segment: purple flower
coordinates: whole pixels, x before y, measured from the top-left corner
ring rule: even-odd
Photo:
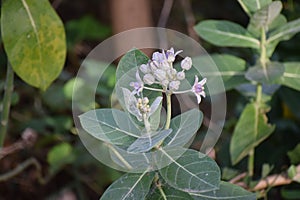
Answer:
[[[199,77],[195,76],[195,81],[193,86],[192,87],[191,91],[196,95],[198,104],[201,102],[201,96],[205,98],[204,85],[206,83],[207,79],[205,78],[204,78],[199,82],[198,83],[198,78]]]
[[[175,61],[175,57],[180,53],[183,51],[181,50],[176,52],[175,54],[174,49],[173,47],[171,48],[169,49],[171,50],[167,50],[166,55],[165,53],[168,62],[174,62]]]
[[[143,90],[144,84],[140,77],[138,70],[136,73],[136,78],[137,82],[132,82],[131,81],[130,86],[134,88],[133,92],[132,90],[133,95],[138,94],[136,95],[140,96],[140,94]]]

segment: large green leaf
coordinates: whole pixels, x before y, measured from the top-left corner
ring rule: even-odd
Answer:
[[[260,29],[263,28],[266,30],[270,29],[269,28],[269,25],[278,17],[281,11],[282,7],[282,3],[279,1],[275,1],[273,2],[254,13],[254,14],[251,18],[250,23],[250,27],[247,29],[253,30],[250,32],[259,32]]]
[[[197,151],[191,149],[187,149],[176,161],[172,155],[171,157],[171,153],[164,149],[160,149],[160,154],[157,159],[157,165],[163,164],[168,162],[172,162],[169,165],[159,170],[160,173],[164,180],[171,186],[182,191],[187,192],[192,192],[197,193],[209,191],[218,189],[220,180],[220,172],[219,168],[214,160],[203,154]]]
[[[210,56],[202,56],[193,58],[194,65],[201,66],[201,75],[207,78],[207,84],[213,85],[217,82],[216,80],[220,78],[222,79],[225,87],[225,90],[229,90],[244,83],[249,82],[245,78],[246,62],[242,59],[231,55],[223,54],[213,54]],[[209,92],[216,93],[222,92],[219,87],[215,84],[214,91]],[[193,72],[187,71],[186,76],[194,76]],[[214,70],[215,69],[212,65],[216,64],[218,71]]]
[[[284,67],[282,63],[276,62],[268,62],[267,64],[266,62],[266,67],[264,68],[259,64],[253,67],[250,67],[246,73],[245,76],[248,80],[255,81],[261,83],[273,83],[284,74]]]
[[[196,31],[202,38],[211,43],[218,46],[239,47],[244,47],[259,48],[259,46],[260,42],[255,38],[244,28],[238,24],[229,21],[221,20],[206,20],[201,22],[194,27]]]
[[[297,33],[300,31],[300,19],[299,19],[292,21],[285,24],[279,27],[270,33],[269,38],[268,36],[267,42],[268,44],[277,43],[284,40],[288,40],[292,37]]]
[[[101,200],[144,200],[149,190],[154,177],[154,173],[151,173],[145,172],[142,174],[126,174],[116,181],[110,185],[110,186],[104,193],[100,199]]]
[[[176,189],[164,184],[162,184],[162,189],[164,193],[167,200],[193,200],[193,198],[187,193]],[[148,200],[165,200],[165,199],[162,195],[160,191],[156,188],[156,189],[148,194],[146,198]]]
[[[288,62],[284,63],[285,70],[283,76],[278,80],[277,81],[278,84],[281,84],[287,86],[296,90],[300,91],[300,62]]]
[[[256,194],[254,193],[249,192],[238,186],[230,183],[221,181],[220,186],[221,187],[217,190],[212,191],[204,193],[196,194],[191,194],[194,199],[195,200],[241,200],[256,200]]]
[[[26,83],[44,90],[50,85],[52,81],[58,77],[64,65],[66,53],[66,45],[64,28],[62,22],[53,9],[48,0],[5,0],[2,2],[1,17],[1,32],[6,53],[14,70]]]
[[[263,105],[259,105],[256,103],[249,103],[245,108],[241,115],[241,116],[235,128],[231,141],[230,148],[231,160],[234,165],[243,158],[248,155],[251,150],[253,149],[264,140],[273,132],[275,127],[267,123],[267,117],[262,110]]]
[[[168,146],[168,147],[173,146],[183,146],[189,142],[196,133],[202,123],[203,115],[201,111],[197,109],[192,109],[177,116],[171,120],[170,127],[173,131],[169,136],[165,139],[164,144]]]
[[[148,136],[146,135],[140,137],[134,142],[129,146],[127,150],[130,152],[137,153],[143,153],[149,151],[154,147],[160,143],[162,141],[168,136],[169,136],[172,131],[172,129],[166,129],[168,130],[163,130],[155,132]]]
[[[140,130],[136,128],[136,127],[126,113],[115,109],[99,109],[97,110],[92,110],[85,113],[79,116],[82,127],[91,135],[98,139],[115,145],[126,146],[130,144],[136,140],[140,135]]]
[[[271,0],[238,0],[238,1],[243,9],[244,9],[244,11],[250,15],[258,10],[259,10],[267,5],[273,1]]]

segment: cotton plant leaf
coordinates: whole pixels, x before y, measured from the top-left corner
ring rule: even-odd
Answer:
[[[194,200],[256,200],[256,194],[254,193],[249,192],[241,187],[238,186],[230,183],[221,181],[220,184],[220,188],[217,190],[212,191],[203,193],[195,194],[191,193],[191,197],[192,196]]]
[[[140,135],[140,130],[136,128],[136,127],[126,113],[115,109],[99,109],[95,110],[91,110],[79,116],[80,122],[84,130],[85,130],[90,134],[96,138],[105,142],[115,145],[125,146],[129,145],[137,139]]]
[[[177,159],[168,151],[160,148],[159,153],[161,154],[157,154],[156,160],[159,170],[159,172],[163,178],[170,186],[182,191],[186,192],[190,192],[199,193],[218,189],[220,180],[220,170],[215,161],[203,154],[197,151],[190,149],[186,149],[184,153],[180,152],[181,156]],[[160,164],[171,162],[172,163],[163,168],[160,168]],[[179,152],[182,149],[177,149]],[[174,150],[176,151],[176,148]]]
[[[201,125],[203,117],[203,115],[201,111],[197,109],[193,109],[179,115],[171,119],[170,128],[174,131],[164,140],[164,145],[170,147],[175,146],[173,147],[179,146],[183,146],[187,144],[193,137],[194,136]]]
[[[100,200],[144,200],[149,190],[154,177],[154,173],[145,171],[144,173],[140,174],[126,174],[110,185],[109,187],[104,193],[101,197]]]
[[[64,27],[62,22],[51,5],[48,0],[6,0],[2,2],[1,9],[1,33],[4,46],[6,52],[10,63],[15,73],[23,80],[30,85],[41,89],[46,90],[49,86],[58,76],[62,70],[64,65],[66,54],[66,43]]]
[[[269,137],[276,127],[267,123],[267,117],[262,109],[264,110],[263,105],[259,105],[255,103],[249,103],[245,108],[242,113],[234,130],[233,135],[231,139],[230,146],[230,151],[232,164],[236,164],[242,159],[249,154],[249,152],[257,146],[268,137]]]
[[[259,40],[258,40],[251,35],[247,30],[238,24],[229,21],[223,20],[206,20],[201,22],[194,27],[195,30],[202,38],[211,43],[218,46],[231,47],[248,47],[256,49],[258,49],[260,44]]]

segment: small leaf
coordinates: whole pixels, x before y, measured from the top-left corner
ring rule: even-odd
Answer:
[[[151,149],[157,145],[162,141],[168,136],[169,136],[172,131],[172,129],[168,129],[166,130],[162,130],[152,134],[148,136],[143,136],[139,137],[136,141],[131,144],[127,150],[130,152],[137,153],[142,153],[150,151]]]
[[[255,13],[251,18],[251,20],[250,22],[254,27],[259,28],[263,28],[267,30],[268,30],[268,27],[280,13],[282,9],[282,3],[279,1],[274,1],[269,4],[256,12]]]
[[[261,178],[262,179],[266,177],[266,176],[270,174],[270,173],[274,167],[273,165],[270,165],[266,163],[264,163],[262,167]]]
[[[203,116],[202,112],[197,109],[192,109],[177,116],[171,120],[170,126],[173,131],[169,136],[165,139],[164,144],[169,147],[174,146],[183,146],[189,142],[196,133],[197,131],[200,127],[202,122]]]
[[[223,54],[213,54],[210,56],[202,56],[193,58],[193,65],[201,67],[201,76],[208,78],[208,84],[215,86],[212,94],[223,92],[220,87],[216,84],[216,80],[221,78],[225,86],[225,90],[229,90],[244,83],[249,82],[245,78],[246,62],[242,59],[231,55]],[[186,71],[186,77],[190,75],[190,71]],[[191,75],[194,79],[194,75],[191,70]],[[217,69],[213,66],[216,65]]]
[[[213,44],[218,46],[239,47],[244,47],[259,48],[259,46],[260,42],[255,38],[244,28],[238,24],[229,21],[221,20],[206,20],[201,22],[194,27],[197,33],[204,39]]]
[[[299,144],[292,150],[287,152],[287,154],[290,160],[291,164],[299,164],[300,162],[300,144]]]
[[[145,199],[146,196],[149,190],[154,177],[154,173],[149,173],[146,171],[142,174],[126,174],[110,185],[109,187],[104,193],[100,199],[101,200],[140,200]]]
[[[140,131],[135,126],[126,113],[115,109],[99,109],[97,110],[92,110],[85,113],[79,116],[82,127],[90,134],[96,138],[103,141],[116,145],[126,146],[132,143],[135,139],[139,137]]]
[[[66,53],[66,47],[65,34],[63,24],[58,16],[55,12],[48,0],[22,0],[18,1],[6,0],[2,2],[1,15],[1,32],[5,50],[12,66],[17,75],[28,84],[45,90],[59,75],[64,65]]]
[[[285,68],[284,74],[283,75],[276,83],[284,85],[294,89],[300,91],[300,62],[285,62],[287,63],[283,63]]]
[[[75,157],[73,153],[73,149],[71,145],[68,143],[62,143],[50,148],[52,149],[48,152],[47,159],[48,164],[49,162],[50,168],[50,173],[53,174],[55,173],[65,165],[68,164],[72,163],[74,161]]]
[[[186,151],[176,160],[168,150],[160,149],[160,155],[158,154],[157,160],[157,164],[160,169],[160,165],[171,162],[169,165],[159,170],[160,173],[164,180],[171,186],[182,191],[187,192],[192,192],[196,193],[209,191],[217,189],[219,185],[220,177],[220,171],[217,165],[214,160],[203,154],[197,151],[190,149],[186,149]],[[180,151],[180,149],[174,149],[175,151],[178,150]]]
[[[277,43],[284,40],[288,40],[294,36],[294,35],[300,31],[300,19],[298,19],[293,21],[292,21],[285,24],[279,27],[270,33],[270,34],[267,40],[267,44]]]
[[[248,153],[268,137],[274,131],[275,127],[267,123],[267,117],[262,110],[265,105],[258,105],[255,103],[249,103],[245,108],[240,117],[238,122],[236,126],[231,140],[230,147],[231,160],[233,164],[237,163],[243,158],[248,155]]]
[[[194,200],[225,200],[223,199],[230,200],[256,200],[256,194],[247,191],[241,187],[238,186],[230,183],[221,181],[220,186],[221,187],[217,190],[212,191],[203,193],[195,194],[190,194],[193,196]]]
[[[238,0],[238,1],[243,9],[244,9],[245,12],[249,14],[256,12],[258,10],[259,10],[272,2],[272,0]]]
[[[284,74],[284,65],[278,62],[269,62],[266,64],[266,68],[264,68],[260,65],[257,65],[249,68],[245,75],[246,78],[251,81],[255,81],[261,83],[273,83],[280,77]]]
[[[298,182],[299,184],[300,182],[300,167],[298,166],[296,167],[295,165],[291,165],[288,170],[287,173],[288,173],[288,177],[294,181]]]
[[[163,186],[162,189],[165,195],[168,200],[193,200],[193,198],[187,193],[176,189],[171,187],[164,184],[161,186]],[[153,192],[150,192],[147,196],[146,200],[165,200],[160,191],[156,188]]]

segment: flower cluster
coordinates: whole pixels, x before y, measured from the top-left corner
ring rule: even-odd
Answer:
[[[143,64],[138,68],[144,73],[143,80],[144,84],[150,85],[157,84],[161,85],[164,91],[170,91],[170,92],[178,90],[180,85],[181,80],[185,79],[185,75],[184,71],[190,69],[192,65],[192,61],[190,57],[186,57],[181,63],[182,70],[178,72],[173,66],[173,61],[174,63],[176,56],[183,51],[174,52],[174,48],[170,48],[172,49],[166,51],[162,51],[162,53],[158,52],[153,53],[152,59],[147,64]]]
[[[182,52],[182,50],[175,52],[173,48],[166,51],[162,50],[162,52],[154,52],[150,61],[146,64],[142,64],[139,68],[136,73],[136,82],[131,82],[130,84],[134,89],[132,93],[133,95],[137,94],[139,96],[144,88],[157,91],[158,90],[150,87],[145,87],[146,84],[150,86],[154,84],[159,84],[162,88],[162,92],[167,92],[173,94],[178,94],[188,92],[192,92],[196,95],[198,104],[201,102],[201,97],[205,97],[204,85],[206,82],[206,77],[199,82],[197,76],[195,76],[195,80],[194,84],[190,90],[184,91],[179,91],[180,81],[185,80],[185,71],[190,70],[192,66],[192,59],[189,57],[185,57],[181,62],[181,70],[177,71],[173,66],[173,62],[175,61],[177,55]],[[143,77],[141,79],[140,75],[139,70],[143,73]]]

